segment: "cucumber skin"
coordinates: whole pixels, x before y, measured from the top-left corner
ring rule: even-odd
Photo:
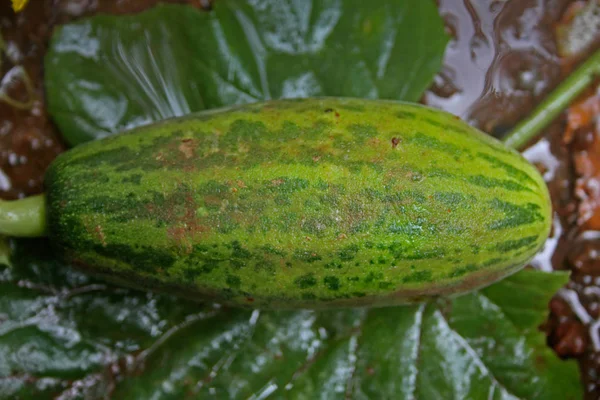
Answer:
[[[183,296],[233,305],[266,308],[317,308],[396,305],[464,293],[490,284],[522,268],[543,245],[551,227],[551,205],[546,185],[536,169],[516,152],[447,113],[415,104],[391,101],[335,98],[272,101],[203,112],[146,126],[77,147],[59,156],[46,173],[49,236],[58,252],[68,261],[125,286],[172,292]]]

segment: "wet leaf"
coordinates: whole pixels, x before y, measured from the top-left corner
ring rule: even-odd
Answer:
[[[47,241],[14,241],[13,268],[5,267],[0,273],[1,296],[0,302],[0,392],[4,398],[50,398],[59,394],[65,399],[82,397],[97,398],[112,389],[112,398],[135,399],[225,398],[238,399],[256,398],[355,399],[382,398],[407,399],[580,399],[582,395],[575,361],[561,362],[545,344],[545,336],[537,328],[546,319],[548,299],[569,280],[567,274],[525,270],[481,291],[450,300],[409,307],[328,311],[249,311],[207,306],[166,296],[127,290],[104,284],[55,261],[47,248]]]
[[[67,140],[73,145],[142,124],[199,110],[272,98],[317,96],[322,95],[417,100],[440,68],[447,37],[433,1],[412,0],[408,1],[316,0],[307,1],[281,0],[219,0],[209,14],[187,6],[161,5],[132,17],[97,16],[58,28],[52,40],[45,63],[49,111]]]
[[[576,179],[573,186],[573,196],[576,200],[577,212],[577,228],[579,232],[600,230],[600,188],[598,184],[600,177],[600,126],[595,121],[600,112],[600,97],[597,90],[570,106],[566,112],[567,122],[563,136],[563,142],[569,146],[569,153],[571,157]]]
[[[563,57],[579,57],[596,43],[597,44],[600,31],[600,3],[596,0],[590,0],[586,2],[578,1],[571,3],[564,13],[560,21],[556,27],[556,39],[559,54]]]

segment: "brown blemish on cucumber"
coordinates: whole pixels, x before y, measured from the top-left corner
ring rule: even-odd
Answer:
[[[189,138],[186,138],[181,140],[181,144],[179,145],[178,149],[183,155],[186,159],[193,158],[196,146],[196,145],[193,139]]]

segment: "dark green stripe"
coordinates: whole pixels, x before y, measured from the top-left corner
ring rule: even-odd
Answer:
[[[432,136],[428,135],[418,132],[407,140],[408,143],[416,145],[420,147],[443,152],[448,154],[456,158],[458,158],[464,154],[469,154],[470,152],[466,149],[461,148],[453,143],[442,141]]]
[[[529,236],[520,239],[510,240],[506,241],[496,244],[495,248],[497,251],[504,252],[513,251],[532,244],[537,242],[539,236]]]
[[[524,205],[518,205],[495,198],[490,203],[493,209],[499,210],[505,213],[506,217],[488,224],[488,229],[496,230],[508,228],[512,228],[537,222],[543,222],[544,218],[540,212],[541,207],[537,204],[533,203],[527,203]]]
[[[489,154],[479,152],[477,156],[488,162],[494,166],[502,169],[507,172],[507,174],[521,182],[526,182],[535,185],[537,185],[536,181],[526,172]]]
[[[407,283],[416,283],[431,282],[433,279],[433,275],[431,271],[429,270],[419,270],[421,271],[416,271],[407,276],[403,277],[402,282]]]
[[[482,175],[472,175],[465,178],[467,182],[473,185],[482,187],[487,188],[502,188],[511,191],[527,191],[531,192],[531,189],[516,182],[511,180],[505,179],[501,179],[493,178]]]
[[[395,113],[395,116],[401,119],[406,120],[414,120],[416,119],[416,115],[414,112],[404,111],[400,111]]]

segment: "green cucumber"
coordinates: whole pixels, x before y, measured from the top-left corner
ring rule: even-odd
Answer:
[[[77,147],[59,156],[46,172],[46,231],[58,253],[70,262],[125,285],[160,290],[226,304],[268,308],[281,308],[394,305],[462,293],[484,286],[520,269],[543,246],[551,225],[551,205],[545,183],[535,168],[516,152],[447,113],[415,104],[378,100],[325,98],[273,101],[204,112],[143,127]]]

